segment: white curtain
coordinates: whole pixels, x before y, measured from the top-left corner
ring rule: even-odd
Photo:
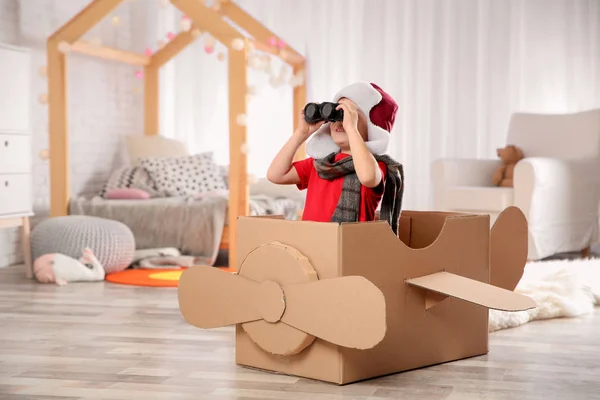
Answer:
[[[495,149],[505,144],[507,125],[512,112],[525,111],[561,113],[600,107],[600,0],[372,0],[236,0],[238,4],[308,58],[308,100],[327,100],[340,88],[356,80],[376,82],[397,100],[399,108],[389,153],[404,164],[406,177],[405,208],[427,210],[430,206],[430,163],[438,157],[495,157]],[[219,162],[228,163],[228,141],[227,66],[216,58],[225,48],[218,45],[213,54],[205,54],[202,37],[174,60],[163,81],[166,106],[161,109],[164,133],[187,141],[193,151],[214,151]],[[262,176],[277,151],[292,132],[292,91],[290,87],[271,88],[265,74],[249,69],[250,82],[259,89],[248,105],[249,172]],[[177,31],[180,14],[163,13]]]

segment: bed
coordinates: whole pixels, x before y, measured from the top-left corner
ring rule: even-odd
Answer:
[[[199,264],[214,265],[219,255],[229,251],[228,197],[221,196],[199,199],[192,197],[172,197],[141,200],[121,200],[105,199],[99,196],[89,198],[81,197],[72,199],[70,203],[70,215],[86,215],[117,220],[127,225],[133,231],[137,250],[168,247],[176,247],[182,254],[196,256]],[[302,198],[278,197],[261,194],[252,194],[249,199],[250,215],[282,215],[287,219],[296,219],[303,208]]]
[[[188,221],[183,223],[182,232],[160,233],[160,238],[167,240],[161,243],[185,243],[185,248],[211,255],[218,241],[219,247],[236,246],[237,217],[250,214],[270,211],[286,203],[283,199],[254,197],[248,198],[249,189],[246,148],[248,136],[246,124],[238,122],[247,114],[246,98],[248,93],[247,73],[250,57],[275,57],[292,66],[294,75],[293,94],[293,112],[294,126],[298,125],[299,111],[306,103],[305,58],[274,33],[255,19],[232,1],[218,1],[211,7],[198,0],[170,0],[171,4],[191,20],[190,26],[181,30],[167,43],[150,55],[89,43],[82,40],[82,36],[115,10],[124,0],[92,0],[81,11],[48,37],[47,46],[50,194],[51,217],[80,213],[128,219],[140,238],[140,246],[149,246],[153,237],[139,232],[157,232],[157,224],[164,219],[173,226],[182,215],[192,215],[195,219],[208,214],[209,209],[218,210],[195,225]],[[159,79],[161,67],[202,35],[210,35],[228,49],[224,68],[228,68],[229,124],[229,148],[230,172],[228,180],[228,195],[219,199],[190,201],[189,197],[153,200],[137,204],[131,200],[116,202],[93,198],[83,199],[71,196],[69,174],[68,90],[67,57],[70,52],[133,65],[143,69],[144,95],[144,135],[148,137],[160,136],[166,132],[159,132]],[[211,244],[199,245],[198,239],[193,246],[183,240],[192,241],[189,235],[200,235]],[[238,262],[233,251],[228,261],[230,267],[237,268]],[[301,160],[306,155],[302,146],[294,157]],[[159,209],[165,209],[169,218],[155,215]],[[208,239],[206,227],[210,227],[215,235]],[[149,225],[145,228],[139,224],[142,220]]]

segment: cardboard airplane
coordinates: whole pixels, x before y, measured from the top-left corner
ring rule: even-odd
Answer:
[[[280,217],[239,217],[238,257],[241,261],[236,274],[209,267],[194,267],[185,271],[180,278],[178,293],[181,314],[191,325],[206,329],[236,324],[236,364],[341,384],[488,353],[488,309],[519,311],[536,307],[532,299],[513,292],[522,275],[527,256],[527,221],[518,207],[508,207],[498,218],[491,230],[489,215],[475,215],[435,212],[403,211],[397,237],[385,221],[350,223],[325,223],[285,220]]]

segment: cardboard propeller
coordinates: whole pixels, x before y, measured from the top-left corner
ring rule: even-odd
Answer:
[[[362,276],[350,276],[320,280],[307,258],[291,247],[278,242],[273,242],[259,247],[248,255],[237,274],[232,274],[213,267],[194,267],[185,271],[180,278],[178,295],[181,313],[190,324],[205,329],[240,323],[256,343],[269,352],[282,355],[296,354],[312,343],[316,337],[340,346],[361,349],[372,348],[384,338],[386,331],[386,311],[384,294],[372,283]]]

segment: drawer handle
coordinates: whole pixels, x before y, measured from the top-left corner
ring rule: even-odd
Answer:
[[[5,147],[8,147],[9,146],[9,142],[7,139],[4,143]]]
[[[9,181],[5,181],[5,187],[8,187],[9,185]]]

